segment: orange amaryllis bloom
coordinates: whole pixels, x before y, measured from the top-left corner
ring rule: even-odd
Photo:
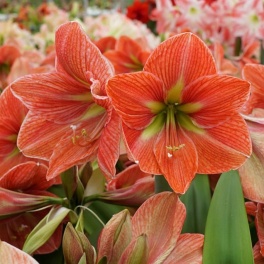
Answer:
[[[38,264],[38,262],[32,257],[26,253],[19,249],[7,243],[0,240],[0,258],[2,263],[21,263],[34,264]]]
[[[9,86],[3,92],[0,97],[0,177],[10,169],[15,166],[19,164],[30,160],[30,158],[25,157],[19,150],[17,146],[17,137],[20,130],[21,125],[28,111],[28,110],[12,93]]]
[[[181,202],[175,193],[167,192],[163,192],[150,198],[139,208],[131,219],[127,210],[125,210],[113,216],[101,232],[98,244],[98,251],[97,262],[105,257],[108,263],[162,263],[166,264],[173,263],[201,263],[202,259],[202,249],[204,236],[200,234],[181,234],[186,214],[185,206]],[[130,261],[137,259],[138,262]]]
[[[249,130],[252,143],[252,154],[250,158],[239,168],[239,172],[242,186],[245,197],[253,201],[264,203],[264,89],[263,85],[264,77],[264,66],[255,64],[247,64],[243,69],[242,73],[244,78],[251,83],[251,94],[249,99],[243,108],[243,116],[246,121]]]
[[[112,66],[100,52],[98,48],[90,41],[85,33],[77,22],[70,22],[63,25],[57,30],[55,38],[56,50],[56,70],[48,73],[29,75],[21,78],[11,86],[13,93],[29,108],[30,112],[21,129],[18,141],[18,145],[22,152],[33,157],[49,159],[49,170],[46,178],[50,179],[69,168],[93,160],[97,155],[99,166],[108,177],[115,175],[115,164],[119,154],[120,126],[120,120],[113,108],[105,90],[105,83],[114,73]]]
[[[48,214],[50,209],[45,207],[53,204],[62,203],[62,199],[47,191],[49,187],[60,182],[59,178],[55,178],[49,181],[46,180],[47,167],[45,165],[30,161],[25,163],[15,166],[0,178],[0,239],[9,243],[21,249],[28,235],[39,222]],[[37,253],[42,254],[49,253],[57,249],[60,244],[62,232],[62,224],[55,232],[47,243],[37,250]]]
[[[20,57],[21,54],[19,50],[16,46],[6,44],[0,47],[0,90],[5,88],[7,85],[8,84],[7,79],[9,73],[12,65],[17,58]]]
[[[125,73],[138,71],[142,70],[145,63],[150,54],[150,52],[146,50],[145,50],[134,40],[126,36],[121,36],[117,41],[115,45],[115,50],[109,50],[104,53],[104,54],[112,63],[114,65],[115,71],[117,74],[121,73]]]
[[[141,72],[116,75],[108,81],[107,90],[108,94],[112,99],[112,103],[123,121],[123,128],[127,144],[132,156],[136,160],[143,171],[155,174],[163,174],[175,192],[181,193],[185,192],[196,173],[214,174],[237,168],[242,165],[251,153],[251,144],[246,124],[238,112],[246,100],[249,94],[249,83],[243,80],[234,77],[218,74],[212,55],[207,47],[198,37],[191,33],[183,33],[166,40],[153,51]]]
[[[109,201],[110,203],[136,207],[141,205],[145,201],[153,195],[155,191],[154,184],[154,179],[153,175],[151,175],[140,170],[139,165],[135,164],[128,167],[124,170],[116,175],[114,179],[109,180],[106,186],[106,191],[100,195],[98,199],[105,201]]]

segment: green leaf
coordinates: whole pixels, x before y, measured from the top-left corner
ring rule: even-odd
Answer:
[[[181,201],[183,202],[186,207],[187,214],[182,231],[182,233],[200,233],[204,235],[207,216],[211,200],[211,192],[208,177],[207,175],[197,174],[186,193],[180,197]]]
[[[238,173],[237,171],[231,171],[221,175],[216,187],[210,206],[206,225],[203,255],[203,264],[254,264],[253,258],[252,247],[249,228],[241,185]]]

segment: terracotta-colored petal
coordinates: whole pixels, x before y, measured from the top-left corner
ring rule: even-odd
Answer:
[[[254,264],[264,264],[264,258],[261,253],[260,248],[259,242],[258,242],[254,245],[253,250],[254,260]]]
[[[117,176],[108,182],[106,187],[107,189],[107,191],[111,191],[116,190],[121,188],[125,188],[129,186],[133,186],[137,181],[143,178],[151,176],[150,175],[150,174],[143,172],[138,165],[139,164],[133,164],[128,167],[116,175]]]
[[[202,77],[193,82],[182,90],[182,104],[189,103],[198,103],[200,106],[199,110],[189,115],[195,120],[195,121],[199,126],[206,127],[212,127],[222,123],[224,121],[230,117],[229,113],[232,111],[238,111],[242,106],[245,102],[249,94],[249,83],[240,79],[233,77],[225,75],[215,75],[209,76]]]
[[[255,122],[251,122],[247,122],[249,129],[252,142],[252,154],[248,160],[239,169],[239,173],[244,194],[245,197],[253,201],[264,203],[264,142],[264,124],[260,124]]]
[[[242,74],[243,78],[250,82],[252,86],[252,95],[249,100],[247,104],[251,106],[251,108],[264,108],[264,95],[263,97],[264,91],[263,87],[264,71],[264,66],[259,64],[246,64],[243,68]]]
[[[83,115],[91,104],[92,97],[89,89],[70,77],[60,73],[53,72],[52,73],[29,75],[21,78],[10,86],[13,92],[28,108],[36,113],[40,114],[49,120],[54,120],[57,122],[65,123],[78,118]]]
[[[191,33],[184,33],[172,37],[160,44],[151,54],[144,67],[144,70],[152,73],[162,80],[164,83],[166,88],[169,89],[175,85],[178,80],[182,79],[185,86],[189,84],[193,81],[202,76],[216,74],[216,66],[212,55],[207,46],[195,35]]]
[[[99,39],[99,40],[95,42],[95,44],[99,49],[101,52],[102,53],[103,53],[109,50],[113,50],[115,48],[116,40],[113,36],[106,36],[108,37],[103,37]]]
[[[154,116],[154,109],[152,112],[151,109],[154,104],[160,104],[164,103],[163,85],[162,82],[153,75],[145,72],[138,72],[129,74],[117,75],[109,80],[106,88],[108,94],[112,100],[113,104],[119,115],[121,115],[122,119],[129,127],[137,129],[146,127],[151,121]]]
[[[149,248],[149,254],[148,263],[162,263],[169,255],[173,250],[175,246],[181,231],[184,221],[186,215],[186,211],[184,205],[180,201],[177,194],[168,192],[163,192],[148,199],[136,212],[132,219],[133,235],[134,239],[142,234],[146,234],[147,236]]]
[[[18,133],[20,126],[28,111],[28,109],[22,104],[20,100],[19,100],[13,95],[11,91],[10,86],[9,86],[1,93],[0,100],[0,117],[3,117],[10,120],[11,123],[12,121],[12,126],[14,129],[13,133],[14,132]]]
[[[66,133],[71,134],[72,130],[69,125],[63,125],[52,122],[47,120],[41,116],[39,116],[32,112],[29,112],[20,130],[17,143],[19,148],[26,156],[48,160],[52,154],[53,150],[56,145]]]
[[[113,75],[113,70],[111,64],[107,60],[101,53],[99,49],[91,42],[78,22],[68,22],[59,27],[56,33],[55,37],[57,60],[57,69],[60,71],[64,71],[77,80],[89,84],[90,82],[90,77],[96,80],[100,80],[103,86],[109,77]]]
[[[256,218],[255,219],[256,223],[257,233],[259,240],[260,250],[263,257],[264,255],[264,205],[260,203],[258,203],[257,206]]]
[[[172,189],[177,193],[185,193],[194,177],[197,170],[198,162],[197,153],[195,147],[193,143],[188,136],[186,136],[180,127],[175,128],[170,130],[172,131],[168,131],[164,128],[160,134],[155,144],[154,151],[156,158],[162,173],[167,180]],[[173,147],[178,147],[179,149],[173,150]]]
[[[164,264],[181,264],[185,263],[200,264],[202,263],[202,249],[204,241],[204,236],[200,234],[181,234],[178,239],[174,250],[164,262]]]
[[[138,57],[139,53],[142,51],[142,47],[134,40],[130,38],[127,36],[121,36],[118,40],[116,44],[116,50],[121,51],[126,54],[127,54],[128,57],[135,56],[133,57]]]
[[[133,72],[138,71],[143,69],[143,65],[140,63],[136,63],[129,57],[124,53],[120,51],[112,50],[110,50],[106,52],[105,51],[104,55],[113,65],[115,69],[115,73],[117,74]]]
[[[257,210],[257,206],[255,202],[245,202],[245,206],[247,214],[255,217]]]
[[[33,229],[49,212],[50,208],[46,209],[33,212],[27,212],[23,214],[2,220],[0,220],[0,239],[9,243],[20,249],[22,249],[26,239],[29,234]],[[62,224],[56,230],[50,239],[41,247],[34,253],[39,254],[46,254],[50,253],[59,248],[61,244],[62,230]]]
[[[26,193],[28,189],[33,195],[32,191],[37,190],[45,190],[54,184],[58,183],[58,179],[56,179],[49,181],[46,180],[47,166],[34,162],[30,161],[30,162],[23,163],[16,166],[11,169],[4,175],[0,179],[0,187],[11,190],[22,190]]]
[[[99,145],[101,133],[104,125],[105,118],[100,116],[101,117],[81,123],[77,126],[72,126],[71,131],[73,133],[67,133],[57,144],[50,158],[49,168],[47,178],[49,180],[55,177],[60,173],[68,169],[73,166],[78,165],[85,163],[94,159]]]
[[[121,136],[121,119],[114,110],[112,112],[111,119],[104,128],[100,137],[97,156],[98,162],[100,168],[106,176],[111,178],[115,176],[115,171],[116,173],[115,166],[117,161],[119,157],[119,151]]]
[[[2,262],[5,263],[21,263],[34,264],[38,264],[38,262],[32,257],[21,250],[5,242],[1,241],[0,242],[0,257]]]
[[[139,164],[140,168],[142,171],[154,174],[161,174],[161,171],[155,156],[154,153],[154,149],[155,143],[157,139],[158,134],[153,136],[148,139],[146,139],[142,138],[142,131],[131,129],[124,124],[123,127],[124,133],[126,137],[126,142],[132,154],[135,161],[136,162],[140,161]]]
[[[198,167],[197,172],[206,174],[209,173],[213,174],[228,171],[231,169],[236,169],[242,165],[251,154],[251,146],[247,130],[243,120],[238,114],[233,114],[231,118],[227,122],[214,128],[206,130],[207,132],[204,134],[200,134],[192,132],[185,130],[186,134],[190,137],[194,144],[197,150],[198,156]]]
[[[19,50],[16,46],[5,44],[0,47],[0,64],[3,64],[12,65],[16,59],[17,58],[21,56],[21,54]]]

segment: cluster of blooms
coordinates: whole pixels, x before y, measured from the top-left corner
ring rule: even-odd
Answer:
[[[259,50],[263,32],[262,1],[232,3],[228,1],[184,1],[156,0],[156,6],[152,3],[150,18],[156,19],[158,33],[169,33],[163,43],[141,22],[131,20],[119,12],[70,22],[68,15],[51,4],[46,6],[46,12],[39,32],[33,35],[13,22],[2,22],[0,54],[0,83],[2,91],[0,99],[0,258],[9,263],[18,256],[26,263],[37,263],[30,255],[51,253],[62,245],[64,260],[68,263],[202,263],[204,234],[181,234],[187,211],[178,197],[187,192],[196,174],[208,174],[215,178],[218,174],[238,169],[244,196],[248,201],[246,207],[249,216],[253,216],[259,241],[254,247],[254,257],[257,263],[264,263],[264,218],[263,214],[264,194],[264,101],[263,94],[264,67],[260,63]],[[101,229],[96,251],[90,241],[90,214],[94,214],[91,207],[94,201],[126,206],[124,210],[119,210]],[[163,175],[174,192],[162,192],[155,195],[154,175]],[[243,39],[242,53],[226,57],[227,53],[224,48],[235,48],[237,36]],[[246,16],[258,25],[244,27],[246,12],[250,6],[252,12]]]

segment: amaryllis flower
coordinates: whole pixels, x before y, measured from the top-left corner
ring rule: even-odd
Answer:
[[[243,69],[242,73],[244,78],[251,83],[251,95],[249,99],[243,108],[243,116],[246,121],[249,131],[252,143],[252,154],[248,160],[239,168],[239,172],[242,186],[245,197],[253,201],[264,203],[264,89],[263,85],[264,77],[264,66],[255,64],[247,64]]]
[[[140,205],[154,194],[154,177],[147,173],[142,172],[137,164],[133,164],[122,171],[122,172],[118,173],[114,179],[109,180],[106,186],[106,191],[100,194],[94,196],[96,199],[115,204],[138,207]],[[89,200],[89,196],[85,199]]]
[[[30,161],[17,165],[11,169],[0,178],[0,239],[9,243],[21,249],[28,235],[41,220],[48,214],[51,209],[46,207],[55,204],[62,204],[63,199],[56,196],[46,190],[54,184],[60,183],[60,178],[55,178],[49,181],[46,180],[47,166],[34,162]],[[55,232],[48,242],[37,250],[36,253],[43,254],[49,253],[57,249],[60,244],[62,232],[62,224]]]
[[[135,0],[134,2],[133,0],[133,4],[127,7],[127,12],[126,16],[131,19],[134,20],[136,20],[135,19],[140,21],[143,23],[147,23],[149,20],[149,16],[150,8],[149,3],[145,2],[140,2],[139,0]]]
[[[21,125],[28,111],[28,110],[12,93],[9,86],[3,92],[0,97],[0,177],[10,169],[15,166],[19,164],[30,160],[30,158],[24,156],[19,150],[17,146],[17,137],[20,130]]]
[[[107,176],[115,175],[115,164],[119,154],[120,123],[119,118],[113,109],[110,101],[105,91],[105,83],[114,73],[112,66],[103,56],[98,49],[88,38],[77,22],[70,22],[61,26],[56,33],[56,70],[49,73],[31,75],[21,78],[16,82],[12,84],[12,89],[15,95],[29,108],[30,112],[25,120],[18,139],[18,145],[24,154],[49,160],[49,169],[47,178],[51,179],[61,172],[75,165],[81,164],[94,159],[97,155],[99,166]]]
[[[163,192],[150,198],[139,208],[131,219],[128,210],[124,210],[112,217],[101,232],[98,242],[97,264],[103,258],[107,259],[107,263],[132,263],[132,260],[137,259],[139,263],[162,263],[166,264],[173,263],[202,263],[202,249],[204,236],[200,234],[180,234],[182,229],[186,214],[185,208],[175,193],[167,192]]]
[[[106,51],[104,54],[112,63],[114,67],[117,74],[120,73],[125,73],[138,71],[142,70],[144,65],[150,54],[151,53],[137,43],[137,41],[130,38],[126,36],[121,36],[117,41],[115,45],[115,49]]]
[[[196,173],[214,174],[237,168],[242,165],[251,153],[251,144],[246,124],[238,112],[249,95],[249,83],[243,80],[234,77],[218,74],[212,55],[204,43],[196,36],[191,33],[184,33],[173,37],[164,42],[153,51],[141,72],[116,75],[108,81],[107,91],[115,108],[123,121],[123,128],[127,144],[132,156],[143,171],[155,174],[163,174],[174,191],[181,193],[185,192]]]

